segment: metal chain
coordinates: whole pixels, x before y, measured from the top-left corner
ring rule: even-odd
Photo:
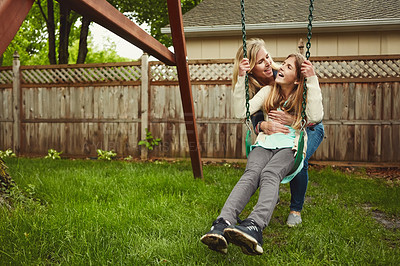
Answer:
[[[243,50],[243,58],[247,58],[247,50],[246,39],[245,20],[245,7],[244,0],[241,0],[241,20],[242,30]],[[248,75],[246,72],[245,81],[245,88],[246,108],[246,123],[249,123],[250,121],[249,101],[249,86]],[[249,124],[248,127],[250,128]]]
[[[307,40],[306,49],[307,47],[306,53],[305,55],[307,60],[309,59],[310,55],[311,42],[312,32],[313,11],[314,9],[314,0],[310,0],[309,11],[308,21],[309,21],[307,29],[308,29]],[[306,112],[305,114],[306,108],[307,86],[306,83],[307,79],[304,79],[303,102],[302,100],[302,110],[301,114],[302,118],[302,123],[303,123],[302,127],[304,127],[306,123],[305,119],[306,117]]]

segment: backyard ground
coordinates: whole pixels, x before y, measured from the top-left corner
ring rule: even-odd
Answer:
[[[398,168],[372,168],[311,165],[309,182],[303,214],[303,224],[295,228],[288,228],[285,223],[290,202],[290,190],[287,184],[280,187],[280,202],[276,207],[269,226],[264,230],[264,255],[255,257],[244,255],[238,247],[230,245],[226,256],[211,251],[198,240],[208,230],[244,169],[244,163],[205,161],[204,166],[204,180],[194,179],[189,161],[165,161],[139,162],[84,160],[61,160],[17,158],[11,158],[6,161],[9,172],[17,185],[17,189],[5,192],[0,203],[0,264],[25,265],[61,264],[66,265],[101,265],[108,264],[131,265],[300,265],[400,265],[400,237],[399,214],[400,183]],[[241,218],[249,214],[257,200],[257,192],[242,213]]]

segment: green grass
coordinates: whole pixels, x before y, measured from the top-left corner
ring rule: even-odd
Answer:
[[[289,229],[285,224],[290,198],[289,185],[282,185],[280,191],[281,202],[276,208],[269,226],[264,231],[264,255],[255,257],[243,255],[238,247],[230,245],[228,254],[224,255],[211,251],[199,241],[200,236],[208,231],[212,222],[217,216],[231,190],[243,172],[243,167],[228,167],[231,165],[204,165],[205,181],[193,179],[190,162],[160,163],[145,163],[114,161],[108,162],[85,160],[57,160],[10,158],[6,161],[10,173],[25,196],[15,191],[11,209],[4,204],[0,204],[0,265],[29,265],[57,264],[68,265],[254,265],[327,265],[331,264],[372,265],[400,265],[400,230],[386,228],[373,218],[373,211],[379,210],[398,221],[400,208],[400,188],[398,184],[389,185],[380,180],[366,179],[356,175],[347,175],[329,168],[319,171],[311,170],[306,202],[302,215],[303,225]],[[249,213],[256,200],[254,196],[243,213]]]

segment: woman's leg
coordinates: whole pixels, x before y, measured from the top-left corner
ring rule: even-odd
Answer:
[[[278,196],[279,186],[284,177],[289,173],[292,168],[294,164],[294,151],[289,148],[282,149],[272,150],[273,156],[262,171],[260,181],[260,192],[257,204],[256,205],[251,213],[248,218],[253,220],[263,229],[267,226],[271,218],[272,214],[277,202]]]
[[[304,200],[307,188],[308,180],[308,160],[314,153],[322,141],[324,136],[324,128],[321,122],[320,124],[316,125],[313,130],[307,128],[307,136],[308,136],[306,157],[304,161],[304,166],[302,170],[296,175],[290,183],[291,197],[291,201],[290,210],[296,212],[301,212],[302,208],[303,208]]]
[[[265,166],[272,156],[271,150],[268,150],[261,147],[255,147],[250,153],[247,162],[246,168],[244,173],[231,192],[222,209],[219,218],[223,218],[228,221],[232,224],[236,224],[237,218],[258,188],[260,180],[260,175]]]

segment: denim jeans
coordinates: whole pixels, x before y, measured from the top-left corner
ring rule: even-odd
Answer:
[[[294,177],[290,183],[291,199],[290,210],[299,212],[302,210],[308,183],[308,162],[309,158],[313,155],[322,141],[324,136],[324,128],[322,123],[315,125],[313,129],[308,128],[306,129],[308,138],[307,145],[306,157],[304,161],[304,166],[302,170]]]

